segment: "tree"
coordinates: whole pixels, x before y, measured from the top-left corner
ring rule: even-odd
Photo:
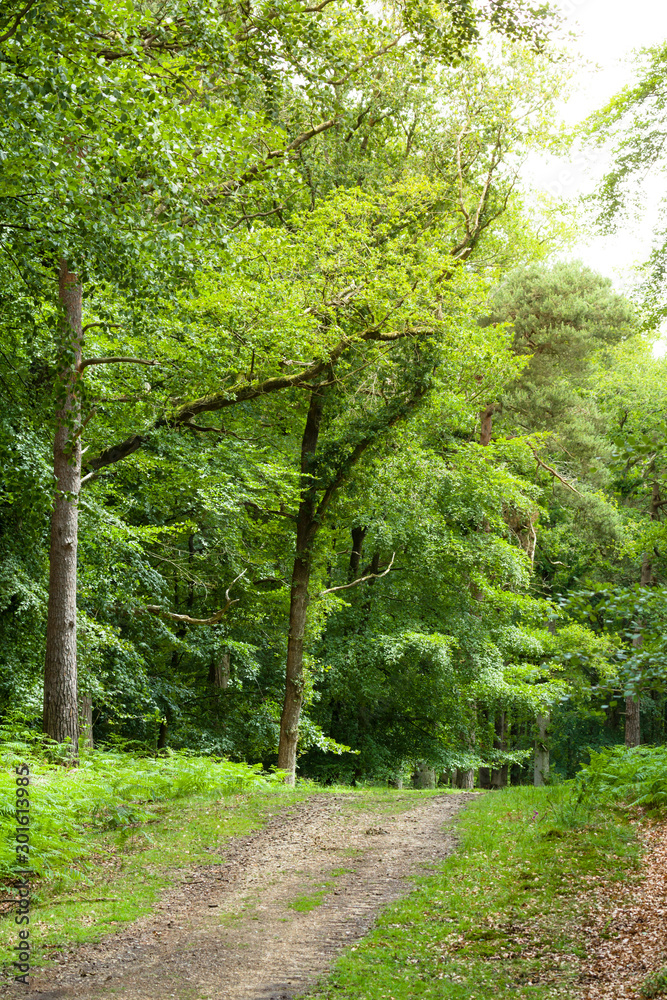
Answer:
[[[184,279],[194,258],[200,263],[223,219],[231,231],[239,221],[281,213],[272,196],[289,192],[293,170],[287,164],[315,138],[354,121],[350,104],[340,103],[341,86],[363,88],[379,64],[393,58],[400,42],[403,52],[452,63],[463,57],[479,38],[481,26],[542,46],[545,40],[545,15],[512,0],[482,8],[452,2],[439,12],[413,5],[382,18],[358,5],[334,15],[321,6],[284,10],[271,19],[242,7],[233,13],[176,1],[158,10],[91,3],[83,10],[66,10],[45,0],[16,12],[11,4],[0,7],[4,114],[10,140],[4,175],[2,232],[7,255],[29,280],[34,300],[49,300],[48,282],[62,259],[83,284],[90,279],[108,293],[99,297],[104,320],[119,307],[128,292],[136,296],[140,270],[149,271],[152,302]],[[54,571],[53,581],[69,593],[55,596],[48,632],[47,679],[50,686],[57,662],[71,679],[75,674],[72,616],[75,576]],[[295,80],[306,80],[310,120],[302,127],[299,112],[286,127],[275,118],[279,105],[292,101]],[[72,727],[73,705],[59,702],[62,718],[56,724],[52,710],[56,704],[49,692],[44,722],[55,739]],[[141,445],[141,435],[135,434],[119,449],[109,449],[89,468],[93,474]],[[251,213],[243,192],[250,185],[273,205]],[[75,426],[70,457],[75,477],[81,436]],[[293,67],[293,76],[279,84],[276,63]],[[254,126],[248,129],[248,115],[237,110],[245,105],[257,114]],[[190,406],[179,413],[183,422],[201,411]],[[55,363],[63,372],[70,361],[64,354]],[[367,112],[357,109],[355,133]],[[313,123],[314,109],[330,113]],[[112,350],[115,363],[129,359]],[[64,685],[71,702],[74,684]],[[68,607],[68,618],[56,610]],[[340,76],[339,66],[352,66]]]
[[[667,48],[664,44],[644,49],[635,60],[638,81],[625,88],[585,122],[582,129],[584,139],[600,147],[613,136],[612,165],[605,175],[593,198],[597,211],[597,221],[603,231],[612,232],[628,224],[629,218],[642,207],[641,180],[653,172],[664,171],[666,166],[664,143],[665,124],[667,120],[667,87],[665,81],[665,68],[667,61]],[[642,289],[654,322],[665,315],[665,277],[667,270],[667,244],[665,234],[663,201],[655,221],[654,245],[648,263],[648,274]]]

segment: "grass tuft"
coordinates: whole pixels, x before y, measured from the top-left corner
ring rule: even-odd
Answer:
[[[650,1000],[667,995],[667,967],[653,973],[646,977],[639,990],[640,997]]]

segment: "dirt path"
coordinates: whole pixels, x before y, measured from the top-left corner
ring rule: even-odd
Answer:
[[[25,1000],[63,1000],[67,998],[143,1000],[282,1000],[302,991],[323,973],[341,948],[368,931],[379,908],[410,890],[407,876],[443,859],[453,848],[453,838],[442,828],[471,797],[467,795],[429,797],[417,803],[397,793],[385,802],[348,795],[317,795],[296,807],[290,816],[278,816],[257,834],[234,841],[224,864],[193,868],[180,886],[166,893],[155,912],[96,945],[85,945],[63,959],[60,967],[33,978],[31,987],[8,986],[0,995]]]

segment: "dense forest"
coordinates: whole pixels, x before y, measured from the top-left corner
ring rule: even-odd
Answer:
[[[666,245],[657,223],[654,254],[630,292],[581,262],[578,247],[590,230],[631,226],[637,179],[664,164],[666,47],[647,50],[637,64],[637,82],[566,136],[557,115],[573,69],[556,14],[519,0],[404,0],[394,5],[344,0],[238,0],[5,0],[0,3],[0,710],[6,726],[24,726],[72,749],[94,743],[111,751],[181,749],[330,783],[384,782],[496,787],[571,778],[594,747],[666,742],[667,363],[654,349],[665,308]],[[529,157],[611,146],[608,170],[587,203],[555,199],[527,185],[523,168]]]

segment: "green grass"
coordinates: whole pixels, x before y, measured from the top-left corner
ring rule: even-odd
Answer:
[[[337,884],[335,880],[346,874],[352,873],[353,869],[345,868],[341,867],[333,870],[329,873],[329,879],[319,883],[315,891],[298,897],[288,904],[290,908],[298,912],[309,912],[322,904],[329,893]]]
[[[582,946],[578,928],[587,904],[587,894],[598,879],[636,878],[639,851],[634,829],[612,812],[575,814],[567,787],[516,788],[479,797],[462,815],[456,825],[458,849],[435,874],[417,879],[417,890],[383,912],[374,931],[343,954],[329,980],[313,996],[329,1000],[436,1000],[486,1000],[504,997],[534,999],[571,998]]]
[[[195,795],[172,801],[145,804],[142,808],[142,821],[135,826],[100,832],[90,830],[83,834],[79,844],[81,856],[66,873],[55,872],[32,883],[31,918],[31,945],[33,968],[47,964],[52,954],[67,945],[98,940],[153,909],[164,889],[187,879],[189,870],[198,865],[222,863],[229,839],[258,829],[276,813],[288,809],[308,796],[309,792],[278,787],[271,789],[227,796]],[[13,911],[0,920],[0,963],[5,969],[13,958],[12,951],[17,931]]]
[[[309,912],[323,904],[329,888],[333,883],[325,883],[322,888],[313,893],[300,896],[288,904],[290,908],[298,912]]]
[[[639,990],[639,996],[648,1000],[653,1000],[653,998],[664,997],[667,993],[667,967],[653,973],[646,977]]]

